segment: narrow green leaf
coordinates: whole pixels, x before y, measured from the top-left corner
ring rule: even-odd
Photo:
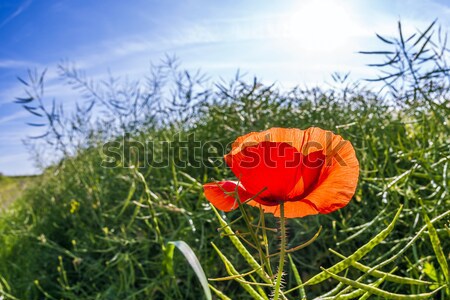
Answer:
[[[347,287],[335,295],[335,299],[339,299],[342,300],[341,296],[345,299],[352,299],[362,295],[366,291],[359,289],[354,289],[351,285],[347,285]],[[354,281],[359,282],[360,282],[367,277],[368,274],[364,274]],[[379,279],[374,283],[369,284],[376,287],[377,287],[376,283],[379,281],[383,281],[385,279],[383,278]],[[347,278],[347,271],[346,274],[342,277]],[[341,283],[342,285],[342,282],[338,282]]]
[[[440,281],[439,280],[436,270],[434,266],[431,262],[427,261],[426,261],[423,266],[422,272],[424,273],[430,278],[436,282]]]
[[[123,206],[121,210],[117,216],[118,219],[124,212],[128,206],[136,190],[136,185],[135,181],[133,181],[130,187],[130,189],[127,197],[125,201],[124,202]]]
[[[365,300],[369,298],[369,297],[373,294],[367,291],[358,299],[361,300]],[[383,281],[384,283],[384,279],[386,278],[380,278],[380,279],[376,281],[373,285],[374,287],[378,287]]]
[[[173,263],[173,259],[174,249],[175,247],[173,243],[168,243],[167,247],[164,250],[164,257],[162,262],[163,270],[164,271],[168,274],[172,276],[174,276]]]
[[[312,285],[317,284],[329,278],[330,277],[329,272],[338,273],[346,269],[354,262],[359,260],[369,252],[377,245],[386,238],[393,229],[395,224],[399,217],[402,210],[402,205],[398,210],[394,218],[387,228],[384,229],[367,243],[354,252],[353,254],[328,269],[327,268],[328,272],[322,272],[311,278],[311,279],[304,283],[304,285]]]
[[[380,218],[385,216],[386,214],[386,208],[384,208],[384,209],[380,211],[380,213],[371,220],[365,224],[364,223],[365,226],[363,227],[355,233],[351,235],[344,240],[336,243],[337,246],[339,246],[357,237],[361,234],[367,230],[380,219]]]
[[[0,290],[0,299],[4,299],[2,297],[4,296],[8,298],[4,298],[6,299],[15,300],[19,300],[19,299],[8,293],[4,291]]]
[[[269,299],[264,290],[263,289],[262,285],[258,284],[257,286],[256,284],[256,288],[258,292],[264,299],[265,300],[269,300]],[[250,274],[249,277],[253,280],[251,281],[256,282],[255,278]]]
[[[201,187],[202,185],[194,178],[188,174],[182,171],[178,170],[177,173],[183,176],[196,185]]]
[[[450,287],[450,282],[449,269],[447,261],[441,245],[441,243],[436,230],[428,216],[425,211],[423,209],[423,213],[429,233],[430,240],[437,259],[445,278],[448,287]]]
[[[380,289],[376,287],[358,282],[332,273],[324,268],[320,268],[331,277],[343,283],[351,286],[355,288],[364,290],[378,296],[382,297],[382,299],[392,299],[396,300],[407,299],[412,299],[416,300],[425,299],[432,299],[432,296],[435,294],[445,286],[442,286],[435,290],[429,293],[415,294],[411,295],[397,294],[388,292]]]
[[[363,295],[366,291],[365,291],[361,289],[357,289],[345,294],[341,294],[336,296],[323,298],[319,298],[322,300],[347,300],[356,298]]]
[[[346,288],[336,295],[334,299],[337,300],[346,300],[353,299],[357,297],[362,296],[366,293],[368,293],[364,290],[360,289],[356,289],[352,291],[350,291],[354,288],[351,286],[347,286]],[[380,278],[375,282],[368,285],[372,286],[377,287],[383,282],[384,282],[385,278]],[[354,281],[358,282],[361,282],[367,275],[368,274],[363,274],[363,275]],[[391,272],[391,273],[395,271],[396,269],[395,267]],[[346,274],[342,277],[346,278]]]
[[[379,264],[371,268],[370,272],[374,269],[379,269],[384,266],[394,261],[403,254],[406,250],[410,248],[422,234],[427,228],[427,224],[421,228],[411,240],[404,246],[393,256],[389,258],[384,260]],[[434,223],[442,219],[448,215],[450,215],[450,209],[442,214],[436,217],[431,220],[431,223]]]
[[[234,267],[231,263],[226,257],[217,247],[214,243],[211,243],[213,247],[216,251],[223,262],[227,270],[228,274],[232,276],[235,275],[239,275],[239,273]],[[236,280],[254,299],[263,300],[265,299],[257,293],[249,284],[244,283],[240,280],[236,279]]]
[[[320,296],[319,300],[330,298],[330,299],[334,299],[336,294],[345,286],[343,283],[339,282],[333,289]]]
[[[209,283],[209,287],[217,296],[218,297],[222,300],[233,300],[227,296],[220,291],[210,284]]]
[[[432,284],[432,282],[415,279],[394,275],[377,270],[370,271],[371,269],[371,268],[360,263],[355,261],[351,263],[351,265],[361,271],[366,273],[370,272],[370,275],[381,278],[386,278],[387,281],[389,281],[402,284],[421,285],[428,285]],[[338,256],[343,259],[346,259],[347,257],[343,255],[332,249],[329,249],[332,253]]]
[[[9,284],[4,277],[0,275],[0,294],[1,292],[5,292],[4,290],[8,291],[9,293],[11,290],[10,286]]]
[[[188,244],[183,241],[170,241],[172,242],[167,242],[177,247],[182,253],[194,271],[200,281],[206,297],[206,299],[211,300],[212,298],[210,290],[208,286],[208,282],[202,267],[197,257],[193,251]]]
[[[224,220],[222,218],[214,206],[211,205],[212,210],[214,211],[221,227],[224,232],[229,238],[235,247],[247,262],[257,273],[266,283],[272,283],[271,279],[261,266],[248,251],[230,227],[228,223]]]
[[[307,299],[305,291],[303,287],[303,283],[301,279],[300,275],[297,268],[294,263],[292,258],[291,254],[288,254],[289,262],[290,262],[290,266],[294,275],[295,280],[297,285],[302,286],[300,289],[300,299],[305,300]]]

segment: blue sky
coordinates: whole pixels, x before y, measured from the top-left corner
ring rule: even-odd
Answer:
[[[22,142],[27,136],[38,133],[40,129],[29,127],[25,123],[34,120],[18,105],[12,103],[15,97],[23,95],[21,87],[15,76],[25,76],[27,68],[48,69],[47,82],[47,95],[69,107],[75,101],[74,93],[57,78],[56,64],[65,58],[74,62],[92,78],[103,78],[109,69],[115,75],[139,78],[149,70],[150,62],[156,62],[168,54],[175,54],[180,58],[185,68],[192,69],[200,68],[211,75],[212,79],[229,78],[239,69],[263,79],[266,83],[277,82],[281,87],[288,88],[298,84],[314,85],[329,81],[331,72],[351,72],[352,79],[371,77],[373,71],[365,65],[369,60],[356,51],[379,49],[380,45],[375,38],[375,33],[394,36],[396,32],[396,22],[400,19],[408,32],[418,28],[425,29],[436,17],[446,30],[450,25],[450,0],[409,0],[285,1],[238,0],[220,1],[192,0],[181,1],[145,0],[123,1],[51,0],[0,0],[0,172],[10,175],[38,173]]]

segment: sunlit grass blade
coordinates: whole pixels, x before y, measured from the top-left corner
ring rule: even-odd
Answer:
[[[307,299],[305,291],[302,285],[303,283],[301,279],[300,275],[296,266],[292,258],[291,254],[287,254],[288,256],[291,269],[294,275],[295,280],[297,285],[302,286],[299,290],[300,294],[300,298],[301,300],[305,300]]]
[[[242,277],[248,276],[255,272],[257,270],[252,270],[250,271],[242,274],[230,276],[217,278],[208,278],[209,281],[223,281],[234,280],[240,278],[244,278]]]
[[[333,289],[323,294],[320,297],[312,299],[315,300],[322,300],[328,298],[332,299],[336,298],[333,296],[335,295],[345,286],[343,283],[339,282]]]
[[[193,251],[188,244],[183,241],[172,241],[168,243],[171,244],[177,247],[182,253],[194,271],[198,278],[202,286],[204,292],[207,299],[210,300],[212,299],[211,293],[208,284],[208,282],[202,267],[197,257]]]
[[[34,284],[37,288],[46,298],[46,299],[57,300],[57,298],[56,298],[51,295],[46,291],[43,289],[41,285],[39,280],[36,279],[34,282]]]
[[[219,222],[222,230],[228,237],[239,252],[244,258],[247,262],[257,273],[266,283],[272,284],[272,282],[267,274],[266,274],[261,266],[248,251],[235,234],[226,221],[222,219],[222,218],[214,206],[211,205],[212,210],[214,211]]]
[[[423,214],[429,233],[430,240],[434,251],[442,272],[444,275],[445,280],[447,284],[447,290],[450,291],[450,282],[449,269],[447,261],[443,250],[441,244],[438,234],[435,228],[431,222],[431,221],[425,211],[425,209],[423,209]]]
[[[378,270],[374,270],[370,272],[370,275],[381,278],[385,278],[388,282],[389,281],[401,284],[422,285],[428,285],[432,284],[432,282],[415,279],[411,278],[403,277],[387,273]],[[367,273],[371,268],[360,263],[355,261],[351,265],[361,271]],[[338,256],[342,259],[346,259],[347,257],[343,255],[332,249],[329,249],[330,252]]]
[[[356,298],[363,295],[368,292],[364,291],[366,290],[359,289],[355,289],[351,286],[347,284],[347,287],[338,293],[335,297],[329,298],[327,299],[332,299],[347,300]],[[379,279],[373,283],[368,284],[375,287],[378,287],[385,279],[385,277]],[[368,274],[364,274],[354,281],[356,282],[361,282],[367,275]],[[396,269],[395,267],[390,273],[394,272]],[[346,274],[342,277],[347,278]],[[325,300],[326,298],[322,299]]]
[[[304,243],[285,250],[285,253],[292,253],[304,248],[312,244],[319,236],[322,230],[322,226],[320,226],[318,230],[314,236],[309,240]],[[280,255],[280,251],[276,253],[270,254],[269,257],[273,257],[278,256]]]
[[[231,263],[226,257],[217,247],[214,243],[211,243],[213,247],[216,251],[224,264],[227,271],[230,276],[234,276],[239,275],[239,273],[234,267]],[[266,300],[254,289],[249,284],[245,283],[238,279],[235,280],[239,282],[239,283],[254,299],[261,300]]]
[[[350,241],[359,236],[367,230],[382,217],[386,216],[386,208],[382,210],[381,210],[379,214],[370,221],[363,225],[361,229],[356,232],[348,237],[344,240],[336,243],[337,246],[339,246]]]
[[[4,291],[2,286],[0,283],[0,300],[6,299],[15,300],[20,300],[7,292],[5,291]],[[2,278],[0,275],[0,279],[2,279],[2,282],[6,283],[5,282],[7,281],[4,281],[3,276]],[[3,296],[5,297],[7,298],[3,298]]]
[[[256,284],[256,288],[258,292],[265,300],[269,300],[269,298],[266,293],[263,289],[263,285],[262,284],[258,284],[257,286]],[[255,278],[250,274],[249,276],[253,282],[256,282]],[[268,284],[265,285],[268,286]]]
[[[358,299],[361,300],[365,300],[369,298],[369,297],[373,294],[367,291]],[[383,277],[378,280],[373,284],[372,285],[373,287],[377,287],[383,283],[386,277]],[[387,272],[386,274],[388,274]]]
[[[128,193],[127,197],[124,202],[122,208],[118,214],[117,217],[119,218],[124,212],[129,205],[132,198],[136,190],[136,185],[135,181],[133,181],[130,187],[130,189]]]
[[[227,296],[223,293],[210,284],[209,283],[209,288],[214,292],[219,299],[224,300],[233,300]]]
[[[394,218],[390,224],[383,230],[363,246],[358,249],[351,255],[345,259],[331,267],[327,269],[329,272],[322,272],[313,277],[303,284],[306,285],[312,285],[317,284],[325,280],[330,277],[329,273],[330,272],[334,273],[338,273],[344,270],[350,266],[354,262],[360,259],[369,252],[377,245],[386,238],[393,229],[395,224],[399,217],[402,210],[402,205],[398,210]]]
[[[395,300],[408,299],[420,300],[418,299],[432,299],[433,295],[437,293],[440,290],[446,286],[442,286],[435,290],[431,292],[427,293],[407,295],[401,294],[397,294],[385,291],[373,286],[366,284],[361,283],[335,274],[324,268],[320,268],[331,277],[345,284],[353,287],[359,289],[364,290],[380,297],[383,299],[391,299]]]
[[[421,228],[411,240],[404,246],[393,256],[388,259],[386,259],[377,265],[373,267],[368,271],[370,272],[374,269],[378,269],[394,261],[398,258],[408,249],[414,244],[425,231],[427,229],[427,225],[426,225]],[[450,210],[449,210],[434,218],[430,221],[430,223],[434,223],[449,215],[450,215]]]

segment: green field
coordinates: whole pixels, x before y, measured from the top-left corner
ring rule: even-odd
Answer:
[[[273,277],[264,279],[257,273],[263,270],[277,272],[280,222],[270,214],[264,215],[264,224],[257,208],[245,206],[245,210],[219,214],[236,232],[227,232],[203,195],[202,183],[235,178],[221,157],[230,150],[230,144],[240,135],[273,127],[300,128],[315,126],[333,131],[353,143],[360,165],[360,176],[356,193],[349,205],[335,212],[287,220],[287,249],[306,243],[323,227],[316,240],[309,245],[292,253],[284,266],[283,291],[298,287],[300,279],[309,284],[303,288],[308,300],[321,296],[325,299],[450,299],[448,262],[450,253],[450,109],[448,75],[421,77],[414,73],[403,73],[399,80],[405,85],[383,94],[337,77],[336,86],[286,90],[264,85],[257,80],[240,77],[213,85],[202,84],[187,72],[170,66],[154,78],[166,83],[167,90],[159,90],[150,84],[138,92],[120,85],[114,90],[109,86],[93,86],[73,70],[65,70],[67,77],[80,79],[82,92],[98,100],[107,113],[92,121],[86,110],[66,122],[74,126],[60,127],[54,121],[46,141],[53,138],[53,146],[48,151],[63,158],[31,181],[26,178],[5,178],[0,181],[0,194],[3,211],[0,215],[0,294],[9,299],[202,299],[204,292],[194,271],[182,254],[170,246],[170,241],[184,241],[192,248],[208,278],[228,277],[223,280],[209,282],[216,292],[213,299],[269,299],[275,287]],[[234,246],[229,236],[238,238],[262,268],[258,268]],[[427,39],[419,35],[413,49],[427,49]],[[254,247],[255,241],[274,255],[260,254]],[[300,299],[300,288],[286,295],[286,299]],[[115,147],[118,154],[107,160],[108,147]],[[110,99],[121,99],[124,92],[129,93],[120,105]],[[168,105],[162,113],[157,109],[164,99]],[[266,241],[260,228],[269,228]],[[336,251],[350,259],[333,267],[343,259]],[[141,149],[147,142],[152,142],[153,148]],[[321,267],[330,268],[328,273],[322,273]],[[71,141],[62,139],[68,134],[72,137]],[[224,266],[222,254],[229,259]],[[248,228],[258,228],[253,235]],[[421,52],[411,50],[417,58]],[[148,102],[131,102],[140,98]],[[92,95],[94,87],[100,90]]]
[[[5,176],[0,176],[0,209],[3,210],[7,209],[10,204],[13,203],[30,184],[34,176],[15,176],[11,177]]]

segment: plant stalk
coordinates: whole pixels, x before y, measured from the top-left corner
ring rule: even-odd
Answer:
[[[283,272],[285,259],[286,249],[286,229],[285,225],[284,208],[284,202],[280,202],[280,233],[281,237],[280,251],[279,264],[277,277],[275,286],[274,295],[274,300],[278,300],[280,295],[281,283]]]

